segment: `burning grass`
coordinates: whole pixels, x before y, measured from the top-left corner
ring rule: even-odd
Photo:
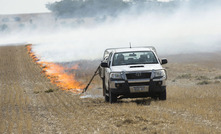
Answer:
[[[69,68],[61,66],[61,65],[50,62],[46,62],[42,61],[33,53],[32,49],[32,45],[30,44],[28,45],[26,45],[28,52],[28,54],[32,57],[33,61],[39,65],[42,69],[42,73],[49,79],[50,79],[51,83],[55,84],[57,86],[61,89],[70,91],[74,93],[80,93],[82,92],[85,85],[80,82],[76,80],[74,72],[73,74],[68,73],[67,69],[68,70],[76,70],[78,69],[78,65],[75,65]]]

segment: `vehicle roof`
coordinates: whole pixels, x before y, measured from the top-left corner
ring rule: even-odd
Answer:
[[[113,53],[122,52],[126,52],[141,51],[151,51],[155,52],[156,56],[157,55],[157,51],[156,51],[155,47],[151,46],[145,46],[141,47],[135,47],[129,48],[131,47],[116,48],[109,48],[104,51],[104,53],[103,58],[108,57],[108,55],[112,52]]]
[[[143,47],[136,47],[128,48],[130,47],[118,48],[109,48],[105,50],[103,58],[104,57],[105,58],[106,57],[112,52],[113,53],[122,52],[126,52],[141,51],[154,51],[157,56],[157,53],[155,47],[151,46],[145,46]]]
[[[115,52],[113,53],[118,52],[124,52],[139,51],[154,51],[156,54],[156,49],[152,46],[146,46],[142,47],[137,47],[127,48],[129,47],[125,48],[109,48],[105,50],[109,52]]]
[[[153,49],[147,48],[127,48],[125,49],[116,49],[112,51],[117,52],[125,52],[138,51],[150,51]]]

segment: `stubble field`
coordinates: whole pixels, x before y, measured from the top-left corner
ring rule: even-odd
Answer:
[[[153,100],[149,98],[143,99],[124,99],[114,104],[105,103],[101,93],[102,90],[99,84],[99,77],[85,95],[80,99],[81,95],[76,95],[70,92],[60,90],[47,79],[41,72],[41,68],[36,64],[32,60],[28,54],[25,46],[4,46],[0,48],[0,129],[0,133],[78,133],[221,133],[221,62],[218,60],[221,54],[217,53],[211,53],[206,54],[168,56],[169,63],[165,67],[168,71],[168,82],[167,91],[168,99],[164,101]],[[94,65],[86,76],[92,75],[96,65]],[[87,98],[89,95],[92,97]]]

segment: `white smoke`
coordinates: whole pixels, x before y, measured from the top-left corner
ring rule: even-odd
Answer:
[[[2,38],[1,37],[0,44],[4,44],[22,42],[28,42],[34,44],[34,50],[43,60],[55,62],[60,62],[84,59],[101,59],[103,52],[106,48],[121,47],[129,47],[129,42],[132,42],[132,47],[139,46],[155,46],[159,54],[163,55],[185,53],[221,51],[221,10],[220,6],[215,6],[215,5],[199,9],[191,9],[186,4],[174,13],[163,13],[159,12],[145,13],[139,15],[135,15],[124,14],[114,20],[108,21],[99,25],[95,25],[94,27],[67,28],[56,30],[52,32],[45,32],[40,31],[32,33],[24,33],[9,35]]]

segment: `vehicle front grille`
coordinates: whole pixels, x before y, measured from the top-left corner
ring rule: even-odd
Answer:
[[[136,72],[138,73],[132,73],[126,74],[128,80],[129,79],[144,79],[152,77],[151,76],[151,72],[142,72],[144,73],[140,72]]]
[[[149,82],[144,82],[140,83],[128,83],[130,87],[131,86],[149,86]]]

